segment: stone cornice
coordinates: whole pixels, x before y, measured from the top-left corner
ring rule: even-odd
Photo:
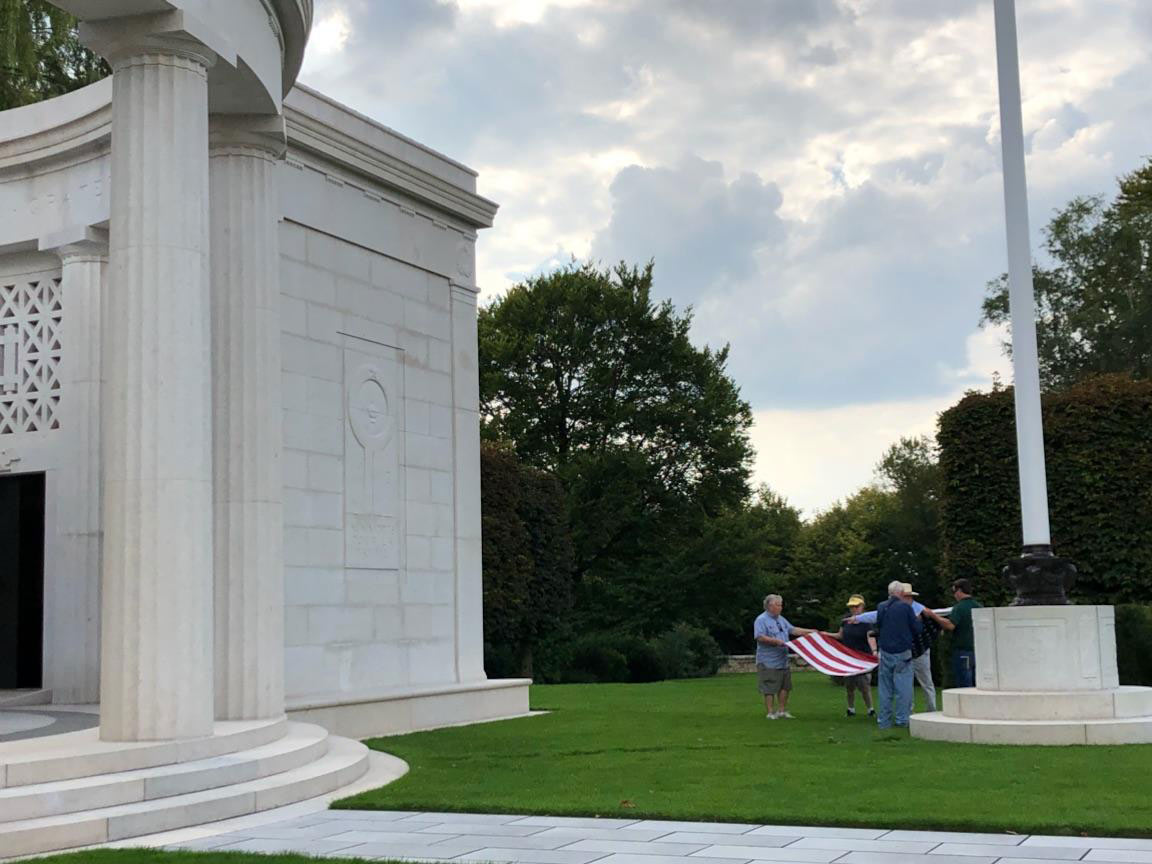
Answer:
[[[348,171],[405,194],[461,221],[471,228],[486,228],[492,226],[499,205],[440,175],[453,174],[474,180],[475,172],[312,91],[299,88],[306,98],[286,102],[285,113],[290,150],[313,154]],[[441,164],[445,170],[441,172],[425,169],[408,160],[387,152],[380,141],[369,143],[358,132],[366,131],[402,149],[413,149],[424,161]],[[320,119],[308,110],[308,100],[322,100],[325,110],[337,109],[348,122],[343,130],[327,120]]]
[[[112,81],[111,77],[60,97],[2,113],[0,145],[0,176],[16,171],[24,173],[46,163],[90,159],[93,152],[107,151],[110,143]]]
[[[40,238],[38,244],[39,252],[55,252],[63,263],[78,261],[106,261],[108,254],[108,231],[104,229],[81,225],[73,226],[51,235]]]
[[[274,105],[259,105],[250,93],[237,96],[243,110],[278,110],[280,98],[292,88],[301,68],[313,19],[313,0],[224,0],[216,6],[206,0],[53,0],[54,4],[76,16],[82,23],[82,39],[87,42],[89,29],[102,27],[113,36],[120,27],[134,28],[135,23],[153,17],[174,17],[196,24],[188,33],[220,55],[226,66],[232,70],[236,58],[228,56],[230,52],[237,53],[243,62],[241,74],[230,80],[225,69],[217,70],[218,85],[235,92],[237,82],[244,83],[253,75],[261,80],[266,92],[278,86],[281,92],[274,94]],[[230,14],[223,16],[232,20],[232,31],[216,33],[213,22],[221,11],[242,5],[260,13],[257,17],[243,13],[233,19]],[[272,71],[277,58],[280,69],[279,82],[273,83]],[[272,48],[278,55],[268,53],[265,48]],[[269,35],[275,42],[268,45]],[[237,31],[237,22],[244,22]]]
[[[290,148],[305,156],[309,154],[347,174],[364,178],[371,185],[392,190],[421,203],[469,230],[491,227],[499,205],[473,192],[475,172],[314,92],[299,87],[302,95],[285,104],[285,117]],[[108,152],[110,145],[112,80],[108,78],[75,92],[45,102],[4,112],[0,130],[0,177],[35,173],[64,164],[82,162]]]

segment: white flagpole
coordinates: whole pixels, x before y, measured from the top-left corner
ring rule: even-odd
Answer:
[[[1050,555],[1050,536],[1037,349],[1022,115],[1015,8],[1015,0],[994,0],[1006,220],[1015,411],[1024,551]]]

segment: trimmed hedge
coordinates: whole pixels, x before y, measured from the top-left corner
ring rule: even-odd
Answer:
[[[1152,686],[1152,607],[1146,606],[1129,605],[1116,607],[1116,626],[1117,658],[1120,684],[1127,685]]]
[[[1152,596],[1152,381],[1133,381],[1120,376],[1103,376],[1042,398],[1052,539],[1055,552],[1074,561],[1081,574],[1072,596],[1077,603],[1140,603]],[[969,578],[985,606],[1010,602],[1012,591],[999,574],[1006,561],[1020,554],[1021,534],[1012,389],[979,394],[969,394],[939,417],[938,439],[942,480],[942,565],[948,579]]]
[[[545,637],[550,636],[568,620],[573,604],[573,553],[562,488],[554,476],[522,464],[511,451],[486,442],[481,449],[483,600],[486,669],[491,677],[532,676],[535,648]]]

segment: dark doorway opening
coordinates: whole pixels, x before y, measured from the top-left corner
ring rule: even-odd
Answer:
[[[43,644],[45,478],[43,474],[26,474],[0,477],[0,689],[40,688],[42,684]]]

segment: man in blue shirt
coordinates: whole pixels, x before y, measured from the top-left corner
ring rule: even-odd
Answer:
[[[790,638],[807,635],[815,630],[794,627],[782,616],[783,600],[780,595],[770,594],[764,600],[764,613],[757,617],[754,624],[754,636],[756,643],[756,662],[759,692],[763,695],[767,719],[794,719],[787,709],[789,696],[792,686],[787,644]]]
[[[914,680],[924,690],[927,712],[933,712],[937,710],[936,690],[932,676],[931,649],[926,647],[921,653],[912,657]],[[911,604],[914,614],[922,619],[932,619],[941,630],[950,631],[954,629],[953,623],[915,599],[918,595],[909,583],[902,583],[902,598]],[[852,616],[848,620],[852,623],[875,624],[877,612],[871,611]]]
[[[880,651],[878,723],[879,728],[908,725],[913,699],[914,672],[912,662],[913,638],[924,629],[920,619],[913,609],[911,597],[904,597],[904,583],[894,580],[888,585],[889,599],[878,605],[876,612],[876,627],[878,646]]]

